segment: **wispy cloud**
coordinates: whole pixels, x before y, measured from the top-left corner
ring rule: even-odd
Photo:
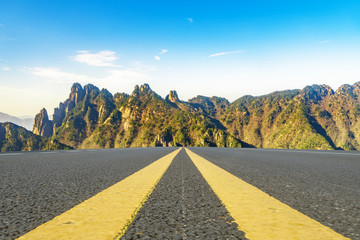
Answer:
[[[194,22],[193,18],[187,18],[187,20],[189,23],[193,23]]]
[[[318,44],[325,45],[323,44],[328,44],[330,41],[329,40],[326,40],[318,42]]]
[[[121,66],[114,63],[118,58],[116,55],[116,52],[112,51],[111,51],[106,50],[95,53],[90,53],[90,51],[78,51],[79,54],[73,57],[74,60],[81,63],[84,63],[91,66],[102,67],[121,67]]]
[[[160,55],[167,53],[169,51],[166,49],[162,49],[159,53],[159,54],[155,56],[154,57],[155,60],[160,61],[161,60],[160,56],[157,56]]]
[[[43,67],[26,67],[22,69],[22,70],[36,76],[42,77],[46,78],[50,80],[54,80],[58,82],[65,83],[82,82],[80,83],[88,82],[93,80],[91,77],[79,74],[72,73],[63,71],[61,69],[52,67],[45,68]]]
[[[162,49],[160,53],[158,54],[161,55],[167,53],[169,51],[166,49]]]
[[[221,52],[209,55],[210,58],[215,57],[226,55],[231,54],[245,53],[244,52],[243,50],[237,50],[239,51],[235,51]]]
[[[11,68],[7,66],[5,66],[0,69],[3,71],[11,71]]]
[[[70,84],[76,82],[83,84],[91,83],[109,88],[126,85],[127,84],[135,84],[143,82],[145,80],[151,79],[149,75],[131,68],[127,69],[110,69],[105,72],[105,76],[100,78],[96,78],[81,74],[73,73],[64,71],[58,68],[50,67],[46,68],[42,67],[36,67],[30,68],[26,67],[21,70],[33,75],[44,78],[49,81],[54,81],[60,83],[65,83]]]

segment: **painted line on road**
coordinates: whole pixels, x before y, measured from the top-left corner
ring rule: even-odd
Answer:
[[[22,155],[25,153],[1,153],[0,156],[11,156]]]
[[[51,152],[39,152],[42,154],[53,154],[58,153],[58,151],[55,151]]]
[[[167,155],[110,187],[106,189],[89,199],[31,231],[19,238],[20,240],[29,239],[65,239],[69,240],[76,239],[92,239],[96,240],[109,239],[119,239],[125,232],[128,226],[153,190],[175,157],[181,149],[178,149]]]
[[[235,220],[239,227],[239,230],[243,231],[248,239],[257,240],[304,239],[320,239],[329,240],[334,239],[339,240],[344,239],[348,239],[329,228],[303,214],[256,188],[205,159],[186,148],[187,153],[201,173]]]
[[[322,151],[320,151],[316,152],[315,150],[311,151],[303,150],[303,151],[288,149],[256,149],[257,150],[263,151],[266,152],[266,151],[277,152],[297,153],[314,154],[321,154],[338,155],[342,155],[359,156],[360,158],[360,153],[358,154],[354,153],[338,152],[334,152],[337,150],[328,150],[328,152]],[[256,150],[254,149],[252,149],[252,150]]]

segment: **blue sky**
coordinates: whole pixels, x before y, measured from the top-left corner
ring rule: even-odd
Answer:
[[[44,106],[51,115],[59,102],[67,99],[72,82],[92,83],[100,87],[109,89],[112,93],[121,92],[131,93],[135,84],[149,83],[154,90],[164,97],[171,90],[177,90],[180,98],[186,100],[199,94],[209,96],[215,95],[225,97],[232,101],[246,94],[261,95],[277,90],[300,88],[312,84],[327,84],[335,89],[345,83],[352,84],[360,79],[360,1],[259,1],[138,1],[134,0],[110,1],[61,1],[1,0],[0,5],[0,111],[18,116],[28,115],[33,116]]]

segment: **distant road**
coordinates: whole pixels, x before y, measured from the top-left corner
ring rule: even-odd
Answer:
[[[177,148],[140,148],[134,149],[84,150],[21,153],[0,153],[0,239],[13,239],[20,236],[80,203],[102,191],[119,182],[134,173],[138,174],[145,167],[177,149]],[[201,148],[188,148],[193,152],[246,182],[346,237],[356,240],[360,238],[360,153],[356,152],[255,149]],[[191,239],[195,237],[227,236],[231,239],[245,239],[247,232],[238,231],[236,226],[230,222],[232,218],[214,193],[193,163],[186,152],[182,150],[175,156],[167,170],[122,239],[131,239],[135,236],[140,237],[169,237],[173,239]],[[153,176],[158,166],[147,172],[148,176]],[[225,194],[227,186],[233,183],[224,184]],[[145,171],[142,176],[146,178]],[[316,236],[312,239],[320,239]]]

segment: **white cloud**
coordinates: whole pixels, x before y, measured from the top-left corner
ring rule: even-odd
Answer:
[[[237,51],[222,52],[221,52],[209,55],[209,57],[216,57],[225,55],[232,54],[242,53],[245,51],[241,50],[239,50]]]
[[[322,41],[318,42],[318,44],[323,44],[321,45],[326,44],[327,44],[331,41],[327,40]]]
[[[161,55],[167,53],[169,51],[166,49],[162,49],[160,53],[158,54]]]
[[[81,63],[84,63],[91,66],[104,67],[122,67],[119,65],[114,64],[114,62],[119,58],[117,57],[116,56],[116,52],[112,51],[105,50],[95,53],[90,53],[90,51],[78,51],[79,55],[74,56],[74,60]]]
[[[96,77],[96,78],[85,75],[62,71],[61,69],[57,68],[49,68],[36,67],[32,68],[23,68],[22,70],[36,76],[44,78],[49,81],[54,81],[60,83],[71,84],[75,82],[78,82],[82,84],[86,84],[91,83],[101,88],[106,88],[113,92],[121,91],[124,89],[131,90],[135,84],[142,84],[143,82],[152,79],[149,75],[138,70],[132,68],[124,69],[110,69],[106,71],[103,77]]]
[[[67,72],[65,72],[58,68],[48,67],[50,68],[37,67],[33,67],[35,68],[23,68],[23,71],[27,72],[33,75],[38,76],[45,78],[49,80],[54,80],[58,82],[65,83],[71,83],[76,82],[85,83],[89,82],[93,80],[92,78],[84,75]]]
[[[0,69],[3,71],[9,71],[12,69],[10,67],[6,66],[5,66]]]
[[[187,19],[189,23],[193,23],[193,21],[194,23],[193,18],[187,18]]]
[[[160,61],[161,60],[160,56],[157,56],[160,55],[162,55],[168,52],[168,50],[166,49],[162,49],[159,53],[159,54],[155,56],[154,57],[155,60]]]

